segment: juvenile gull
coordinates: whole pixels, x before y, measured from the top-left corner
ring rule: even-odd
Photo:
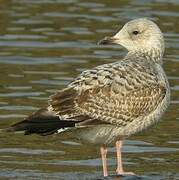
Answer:
[[[43,135],[47,135],[58,132],[58,130],[66,129],[70,129],[74,131],[74,136],[80,139],[93,144],[100,145],[103,167],[103,172],[104,176],[108,176],[106,154],[107,156],[107,150],[106,146],[115,143],[117,151],[117,175],[134,174],[129,172],[124,172],[122,164],[121,155],[122,140],[129,136],[145,129],[157,122],[161,117],[169,105],[170,97],[170,90],[167,78],[163,70],[162,65],[164,49],[164,40],[161,32],[157,25],[153,22],[144,18],[140,18],[131,21],[125,24],[121,30],[117,34],[112,37],[107,37],[100,41],[99,44],[107,44],[112,43],[119,44],[126,48],[128,52],[125,58],[114,63],[105,64],[83,72],[72,82],[65,89],[60,90],[50,97],[48,105],[33,114],[24,120],[11,126],[8,131],[19,131],[24,130],[26,134],[30,134],[35,133]],[[62,131],[59,135],[63,135]]]

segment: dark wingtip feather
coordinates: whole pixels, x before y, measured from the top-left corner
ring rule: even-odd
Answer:
[[[75,122],[74,121],[70,121],[60,120],[58,116],[56,116],[52,113],[50,114],[47,109],[40,109],[40,110],[30,116],[26,119],[17,123],[6,129],[4,129],[4,131],[9,132],[20,131],[24,131],[25,136],[26,135],[33,134],[33,133],[43,135],[47,135],[55,133],[59,129],[67,127],[73,127],[75,126]]]

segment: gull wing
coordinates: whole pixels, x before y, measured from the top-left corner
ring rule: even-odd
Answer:
[[[69,87],[56,93],[56,94],[50,97],[49,104],[49,110],[54,112],[62,119],[69,120],[73,120],[78,123],[87,124],[94,124],[98,122],[114,124],[120,126],[124,126],[128,123],[141,116],[145,116],[155,110],[156,108],[161,102],[165,96],[166,92],[165,86],[161,84],[157,81],[156,75],[154,70],[149,69],[149,72],[141,66],[134,66],[131,72],[131,64],[126,65],[122,65],[117,68],[115,63],[114,63],[103,66],[100,66],[90,71],[83,72],[74,82],[69,85]]]

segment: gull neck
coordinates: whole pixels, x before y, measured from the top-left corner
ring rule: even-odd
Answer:
[[[153,48],[149,49],[142,49],[130,51],[129,50],[128,55],[134,55],[138,57],[143,57],[150,61],[155,62],[153,63],[157,63],[161,65],[163,64],[163,51],[162,53],[161,49],[156,48]]]

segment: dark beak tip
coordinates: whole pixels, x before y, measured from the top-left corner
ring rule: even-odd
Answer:
[[[106,45],[111,43],[111,41],[110,37],[105,37],[105,38],[101,40],[96,44],[99,45]]]

